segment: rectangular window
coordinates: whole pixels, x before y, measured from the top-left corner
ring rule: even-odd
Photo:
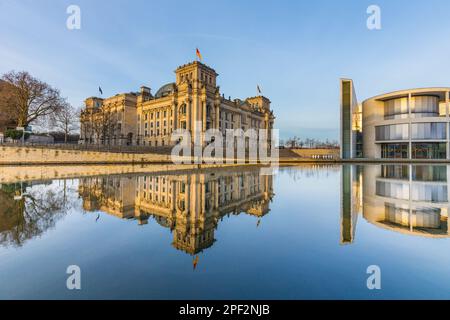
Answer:
[[[412,146],[412,158],[415,159],[446,159],[446,143],[413,143]]]
[[[407,159],[408,157],[408,144],[406,143],[400,143],[396,144],[394,143],[392,144],[382,144],[381,149],[381,157],[385,159]]]
[[[415,165],[417,166],[413,166],[412,179],[415,181],[435,181],[446,182],[447,180],[447,166],[445,165],[434,166],[426,165]]]
[[[437,123],[413,123],[411,127],[411,134],[413,140],[446,140],[446,123]]]
[[[408,128],[408,124],[399,124],[395,125],[389,125],[379,126],[375,128],[376,130],[376,141],[381,141],[404,140],[408,140],[409,138]]]
[[[405,97],[403,98],[393,99],[385,102],[384,105],[384,115],[385,119],[398,119],[407,118],[408,116],[408,99],[409,98]]]

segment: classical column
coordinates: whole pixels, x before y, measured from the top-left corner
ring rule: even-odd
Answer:
[[[172,105],[172,118],[173,124],[171,130],[172,128],[172,132],[173,131],[177,129],[178,113],[178,109],[177,104],[175,101]]]
[[[236,176],[233,180],[233,197],[235,201],[240,198],[239,187],[240,189],[239,182],[239,176]]]
[[[175,213],[176,211],[177,193],[176,190],[176,182],[177,181],[173,180],[170,182],[171,186],[171,190],[172,200],[171,207],[172,213]]]
[[[192,112],[192,108],[191,103],[192,105],[191,99],[187,99],[186,104],[186,109],[187,107],[186,114],[186,128],[187,130],[191,130],[191,126]],[[192,135],[192,132],[191,133]]]
[[[185,184],[185,209],[186,215],[190,214],[191,210],[191,187],[192,183],[190,178],[188,175]]]
[[[216,104],[215,107],[215,128],[218,129],[219,129],[220,117],[220,109],[219,104]]]
[[[219,186],[217,178],[215,181],[214,179],[214,185],[213,183],[214,189],[214,209],[217,210],[219,209]]]
[[[206,183],[203,178],[201,182],[201,213],[203,218],[205,218],[205,210],[206,194],[206,190],[205,183]]]
[[[201,104],[201,115],[202,127],[202,131],[205,132],[206,130],[206,107],[207,105],[206,100],[203,100]]]

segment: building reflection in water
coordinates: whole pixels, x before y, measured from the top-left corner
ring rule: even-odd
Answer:
[[[85,178],[80,179],[79,193],[82,198],[84,211],[101,211],[114,216],[125,219],[135,219],[140,226],[148,223],[149,219],[153,219],[162,226],[171,229],[173,236],[172,245],[177,249],[185,252],[194,255],[213,245],[215,239],[214,234],[219,222],[225,215],[245,213],[260,218],[269,213],[269,205],[273,196],[272,176],[262,175],[259,168],[235,172],[226,170],[185,172],[176,174],[137,176],[112,176]]]
[[[342,166],[341,207],[341,243],[345,244],[354,242],[357,219],[359,215],[369,222],[379,227],[406,234],[430,237],[448,237],[450,233],[448,224],[449,194],[448,184],[450,171],[448,165],[423,165],[388,164],[384,165],[368,165],[364,166],[352,165],[346,165]]]

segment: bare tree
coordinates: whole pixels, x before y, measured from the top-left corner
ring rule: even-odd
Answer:
[[[12,85],[12,92],[14,99],[14,104],[10,106],[14,115],[17,119],[17,125],[22,127],[27,126],[34,121],[60,111],[64,101],[61,97],[59,91],[48,84],[33,77],[27,72],[23,71],[19,72],[12,71],[3,75],[3,80]]]
[[[96,140],[97,144],[110,145],[113,139],[121,139],[117,135],[120,124],[118,123],[117,114],[109,111],[109,110],[100,109],[93,114],[91,123],[92,127]]]
[[[50,120],[51,118],[51,125],[56,129],[64,133],[64,142],[67,143],[68,136],[79,128],[79,112],[72,107],[68,102],[64,102],[61,107],[59,111],[51,115]]]
[[[9,126],[16,126],[16,120],[12,111],[12,106],[15,104],[13,92],[13,88],[7,81],[0,80],[0,130]]]
[[[296,136],[289,138],[285,141],[285,146],[291,148],[298,148],[296,147],[305,148],[338,148],[339,146],[339,142],[335,140],[330,141],[329,139],[325,139],[325,141],[319,139],[311,138],[302,139]]]
[[[80,121],[80,136],[83,141],[85,144],[89,144],[93,143],[95,134],[95,128],[92,110],[91,112],[86,110],[80,109],[78,114]]]

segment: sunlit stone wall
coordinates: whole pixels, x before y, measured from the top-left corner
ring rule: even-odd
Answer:
[[[131,153],[122,153],[102,152],[83,150],[68,150],[45,148],[14,146],[2,146],[0,149],[0,164],[31,164],[74,163],[81,163],[85,164],[96,163],[128,163],[151,162],[155,163],[160,162],[171,162],[170,155],[165,155],[146,153],[147,154]]]

